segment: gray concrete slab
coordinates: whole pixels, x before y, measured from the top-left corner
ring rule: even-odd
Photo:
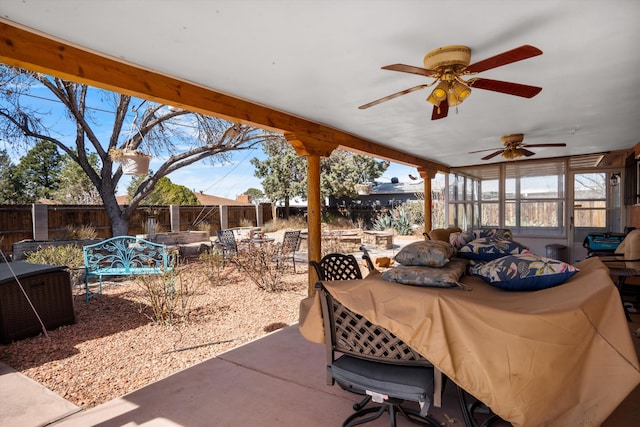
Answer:
[[[62,418],[79,411],[80,408],[22,374],[0,362],[0,425],[4,427],[28,427],[45,426],[51,422]]]

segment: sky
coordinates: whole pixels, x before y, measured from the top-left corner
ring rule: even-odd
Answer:
[[[235,200],[238,195],[243,194],[248,188],[256,188],[262,190],[260,179],[254,176],[254,168],[250,160],[255,157],[262,160],[267,157],[259,146],[253,150],[232,151],[230,160],[224,164],[217,163],[214,165],[198,162],[169,174],[168,178],[175,184],[182,185],[194,191]],[[74,138],[75,128],[66,117],[65,109],[44,86],[37,86],[32,89],[31,95],[23,100],[35,106],[41,111],[47,112],[46,125],[55,137],[62,140]],[[93,115],[96,123],[94,127],[100,140],[106,141],[112,129],[113,111],[111,106],[96,96],[91,96],[88,103],[95,108]],[[392,162],[382,177],[378,178],[377,182],[390,182],[392,177],[397,177],[401,183],[409,181],[409,174],[417,175],[416,168]],[[125,175],[118,185],[117,194],[122,195],[126,194],[131,177]],[[18,164],[19,158],[26,152],[13,152],[0,141],[0,148],[5,148],[9,153],[14,164]],[[167,158],[155,156],[151,158],[150,169],[155,171]],[[126,123],[131,124],[135,114],[131,112]],[[132,102],[132,106],[139,105],[139,101]],[[4,100],[0,99],[0,106]]]

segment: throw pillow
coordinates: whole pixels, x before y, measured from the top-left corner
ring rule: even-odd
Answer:
[[[561,284],[578,272],[577,268],[561,261],[532,254],[519,254],[517,255],[510,255],[482,264],[470,267],[470,274],[478,275],[484,280],[492,285],[506,290],[521,291],[528,291],[548,288]]]
[[[509,255],[524,253],[529,253],[528,248],[521,244],[511,240],[498,238],[486,237],[484,238],[476,239],[468,243],[458,250],[458,256],[469,259],[484,261],[489,261]]]
[[[477,229],[473,230],[476,239],[479,238],[489,237],[506,239],[513,240],[513,236],[510,229],[486,228]]]
[[[447,263],[454,254],[454,250],[450,243],[434,240],[412,242],[401,249],[394,259],[399,263],[406,266],[418,266],[441,267]]]
[[[471,231],[464,231],[460,232],[452,232],[450,235],[450,242],[453,247],[458,250],[468,243],[476,239],[475,234]]]
[[[435,287],[460,287],[465,288],[467,287],[459,282],[460,277],[465,273],[467,261],[462,259],[452,259],[446,266],[437,268],[432,267],[414,266],[397,266],[382,273],[381,277],[385,280],[403,284],[411,285]]]

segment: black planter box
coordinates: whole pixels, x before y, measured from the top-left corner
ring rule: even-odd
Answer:
[[[75,323],[75,318],[69,273],[65,271],[65,267],[34,264],[23,262],[13,262],[8,264],[0,262],[0,343],[5,344],[15,340],[37,335],[43,332],[39,321],[27,299],[25,292],[48,331],[60,326]],[[24,289],[24,293],[19,287],[18,280]]]

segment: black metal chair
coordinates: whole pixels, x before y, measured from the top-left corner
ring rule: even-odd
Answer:
[[[466,427],[489,427],[493,422],[503,421],[499,416],[495,414],[482,402],[471,396],[457,385],[457,390],[458,398]]]
[[[229,258],[237,255],[238,250],[237,243],[235,237],[234,231],[229,229],[224,230],[217,230],[217,243],[218,247],[222,250],[223,260],[223,267],[225,261]]]
[[[310,260],[309,265],[313,267],[319,280],[354,280],[363,278],[359,263],[354,255],[338,253],[331,253],[326,255],[318,262]],[[370,272],[376,270],[365,247],[360,246],[364,253],[363,258],[367,263],[367,267]]]
[[[391,427],[396,426],[396,414],[399,413],[413,423],[426,426],[440,426],[440,423],[428,415],[435,388],[434,369],[430,362],[424,358],[384,328],[377,326],[346,308],[327,291],[319,281],[316,285],[316,291],[320,293],[327,351],[327,385],[338,383],[345,390],[365,396],[362,401],[353,405],[354,411],[343,423],[343,427],[350,427],[374,420],[388,412]],[[419,403],[419,410],[407,408],[404,404],[407,400]],[[368,405],[372,401],[380,405]]]
[[[283,240],[280,246],[279,251],[278,258],[278,262],[288,260],[290,259],[293,265],[294,274],[296,272],[295,259],[296,252],[299,248],[300,242],[300,229],[295,231],[287,231],[284,233]]]

